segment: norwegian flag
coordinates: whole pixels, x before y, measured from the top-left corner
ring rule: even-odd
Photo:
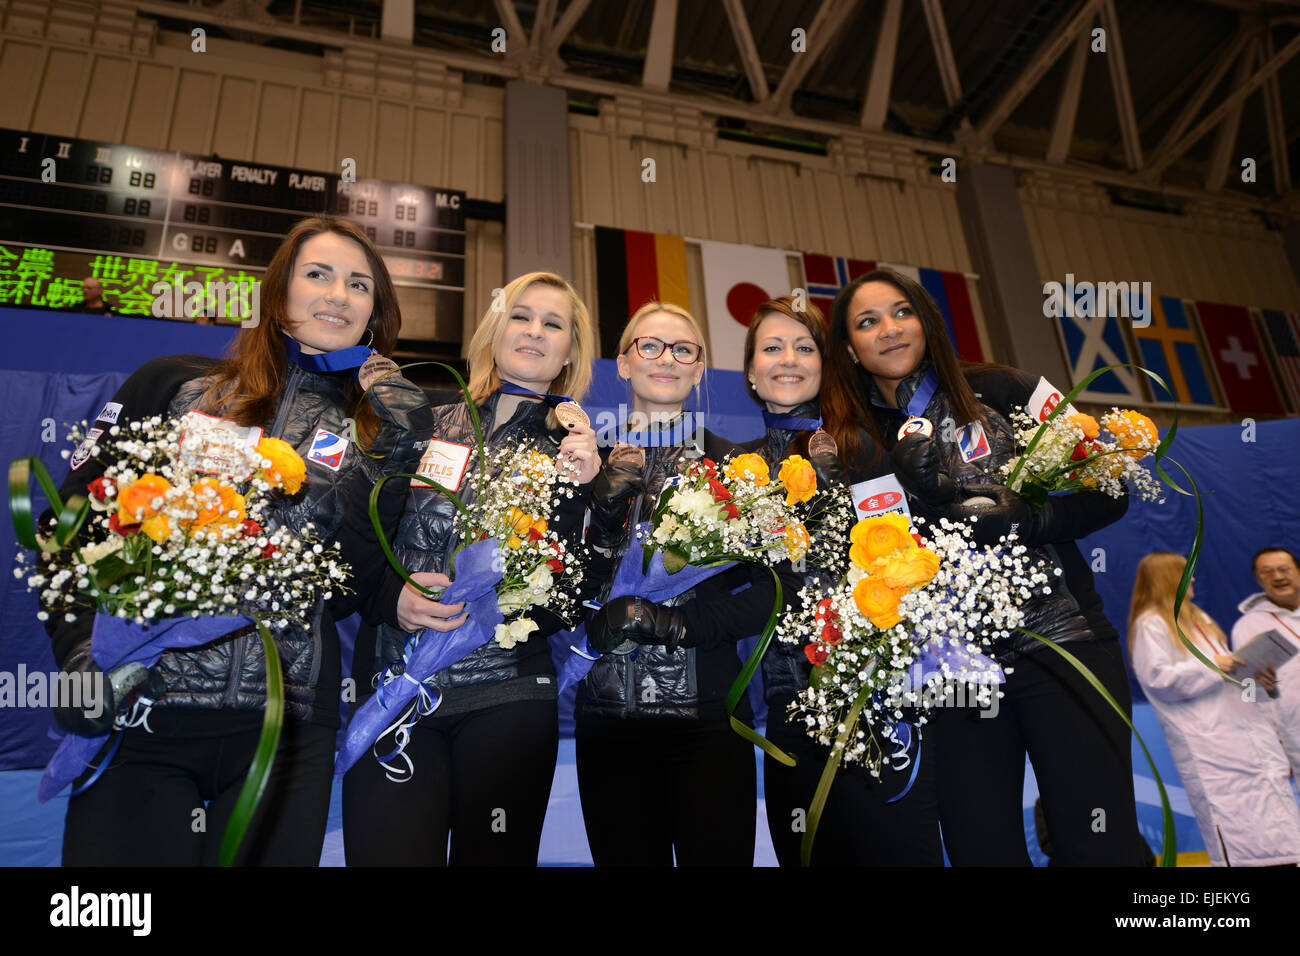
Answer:
[[[893,269],[919,282],[935,300],[943,317],[951,340],[960,358],[971,361],[984,361],[966,277],[961,273],[925,268],[888,265]],[[809,298],[828,317],[833,299],[844,286],[877,267],[878,262],[808,253],[802,255]]]

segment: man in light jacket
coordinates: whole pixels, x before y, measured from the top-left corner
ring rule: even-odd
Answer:
[[[1231,645],[1235,651],[1259,634],[1274,629],[1300,650],[1300,563],[1292,552],[1282,547],[1268,547],[1256,552],[1251,568],[1262,591],[1251,595],[1241,602],[1238,608],[1242,615],[1231,629]],[[1300,652],[1277,669],[1278,698],[1259,693],[1256,699],[1275,728],[1289,759],[1293,775],[1300,772]]]

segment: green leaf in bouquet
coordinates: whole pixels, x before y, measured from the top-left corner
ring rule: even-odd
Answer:
[[[668,548],[663,551],[663,559],[665,571],[669,574],[673,574],[682,570],[689,562],[686,554],[675,548]]]
[[[380,478],[372,488],[368,504],[368,511],[371,524],[386,559],[404,581],[423,595],[436,599],[442,593],[442,589],[430,589],[416,582],[397,559],[384,532],[378,511],[378,501],[382,489],[387,482],[394,479],[405,478],[422,482],[443,493],[468,520],[469,513],[458,497],[439,483],[422,475],[407,473],[396,473]]]
[[[12,460],[9,471],[9,502],[11,515],[17,538],[24,547],[50,554],[56,553],[71,543],[89,515],[90,503],[84,495],[74,495],[67,503],[63,502],[44,464],[33,455]],[[56,517],[56,529],[52,538],[41,541],[35,526],[30,490],[30,481],[33,474],[44,492]]]

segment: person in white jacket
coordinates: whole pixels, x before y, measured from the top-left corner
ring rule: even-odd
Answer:
[[[1288,761],[1269,723],[1243,699],[1243,687],[1222,678],[1188,651],[1179,639],[1174,624],[1174,597],[1186,559],[1170,552],[1155,552],[1144,557],[1138,567],[1129,620],[1129,644],[1132,666],[1159,719],[1213,866],[1274,866],[1300,863],[1300,809],[1290,787]],[[1193,592],[1190,586],[1177,623],[1185,635],[1226,673],[1237,671],[1243,663],[1230,653],[1224,633],[1212,619],[1190,601]],[[1273,683],[1268,672],[1256,672],[1255,679],[1264,690]]]
[[[1231,647],[1236,650],[1259,634],[1274,629],[1300,650],[1300,567],[1294,554],[1283,548],[1265,548],[1256,553],[1251,568],[1262,591],[1250,595],[1237,607],[1243,616],[1234,624],[1231,634]],[[1274,698],[1262,693],[1256,695],[1256,703],[1275,730],[1288,757],[1292,773],[1300,775],[1300,653],[1277,669],[1279,697]]]

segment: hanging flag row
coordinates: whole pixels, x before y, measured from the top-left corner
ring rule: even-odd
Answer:
[[[1057,317],[1062,345],[1075,383],[1104,365],[1136,363],[1157,373],[1169,384],[1171,395],[1131,369],[1117,369],[1097,378],[1080,398],[1096,401],[1226,409],[1248,415],[1284,415],[1300,411],[1300,322],[1294,314],[1134,292],[1121,306],[1090,297],[1089,283],[1076,283],[1074,306]]]
[[[885,263],[812,253],[795,254],[766,247],[711,241],[699,242],[704,289],[693,289],[687,279],[685,241],[680,237],[595,227],[597,294],[602,356],[613,357],[625,321],[641,304],[656,299],[686,306],[698,317],[707,317],[711,367],[741,369],[745,334],[757,307],[769,299],[791,294],[795,288],[805,288],[809,301],[827,315],[833,298],[844,285]],[[927,289],[938,303],[951,338],[961,358],[972,361],[985,361],[971,281],[962,273],[891,264],[887,266],[914,279]]]

